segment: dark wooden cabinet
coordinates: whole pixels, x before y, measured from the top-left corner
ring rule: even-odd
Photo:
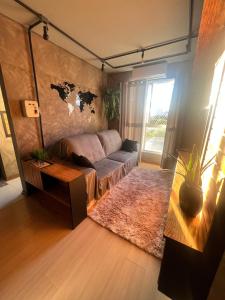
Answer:
[[[46,167],[40,168],[31,163],[33,161],[22,161],[23,168],[25,181],[27,185],[28,190],[31,191],[37,189],[47,196],[46,200],[41,199],[42,203],[46,204],[54,209],[57,209],[57,211],[66,211],[70,216],[71,220],[72,228],[75,228],[82,220],[86,218],[87,214],[87,199],[85,178],[83,173],[78,170],[70,168],[66,166],[57,163],[53,163]]]
[[[209,194],[205,198],[204,204],[201,213],[194,218],[187,217],[182,211],[179,205],[179,189],[182,182],[182,177],[176,174],[174,180],[171,193],[167,220],[164,232],[164,236],[166,240],[164,252],[158,282],[158,289],[169,297],[174,300],[206,300],[225,248],[225,186],[224,182],[218,201],[216,201],[216,197],[207,198]]]

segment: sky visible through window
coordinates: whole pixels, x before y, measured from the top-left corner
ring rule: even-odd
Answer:
[[[166,129],[167,119],[170,107],[174,85],[174,79],[169,80],[161,80],[149,82],[146,102],[145,115],[145,125],[144,146],[144,150],[152,152],[162,153]]]
[[[153,83],[152,90],[152,98],[151,95],[151,89],[149,89],[150,95],[148,95],[151,104],[150,107],[150,115],[152,116],[161,115],[167,113],[168,113],[172,96],[173,88],[174,84],[174,80],[166,80],[168,81],[157,82]]]

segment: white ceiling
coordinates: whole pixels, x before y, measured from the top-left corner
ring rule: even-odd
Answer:
[[[23,0],[23,2],[44,16],[67,33],[101,57],[105,57],[138,48],[141,48],[156,43],[186,35],[188,34],[189,18],[189,0],[75,0],[65,0],[61,1],[51,0]],[[38,19],[25,9],[12,0],[0,0],[0,12],[14,20],[26,26],[30,25]],[[100,68],[101,64],[98,60],[62,35],[50,27],[49,30],[50,41],[51,41],[92,64]],[[186,50],[186,42],[181,42],[168,46],[166,46],[145,52],[145,59],[149,59],[184,51]],[[194,0],[194,9],[193,32],[197,32],[198,28],[203,0]],[[115,66],[132,62],[139,61],[141,53],[110,60],[109,62]],[[193,55],[195,44],[195,39],[193,39],[192,53],[187,56],[171,59],[174,60],[183,60],[188,58]],[[42,24],[33,30],[42,35]],[[129,68],[116,69],[116,71],[123,71]],[[112,69],[107,67],[107,71],[112,71]]]

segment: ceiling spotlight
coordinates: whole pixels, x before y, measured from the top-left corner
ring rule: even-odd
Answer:
[[[101,69],[103,73],[105,65],[103,61]]]
[[[142,52],[141,57],[142,65],[144,62],[144,50],[142,48],[141,54]]]
[[[48,40],[49,39],[48,30],[48,25],[47,24],[43,26],[43,38],[44,40]]]
[[[186,51],[189,52],[191,51],[191,42],[188,41],[187,45],[186,46]]]

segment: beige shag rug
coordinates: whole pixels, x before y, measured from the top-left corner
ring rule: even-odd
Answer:
[[[157,170],[143,169],[136,167],[105,195],[98,202],[95,207],[90,210],[88,214],[90,218],[97,222],[99,224],[115,233],[141,248],[142,249],[158,258],[162,258],[164,244],[163,233],[168,207],[169,198],[173,179],[173,173],[168,170]]]

